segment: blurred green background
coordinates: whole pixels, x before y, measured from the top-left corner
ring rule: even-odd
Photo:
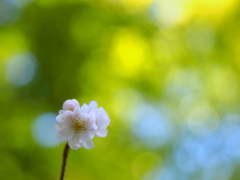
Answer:
[[[55,180],[59,179],[64,145],[56,140],[55,117],[65,100],[75,98],[82,104],[95,100],[108,112],[111,120],[108,137],[104,138],[94,138],[95,147],[89,151],[83,148],[76,151],[70,150],[65,180],[240,180],[240,82],[240,2],[236,0],[34,0],[0,0],[0,133],[1,137],[0,154],[0,180],[34,180],[38,179]]]

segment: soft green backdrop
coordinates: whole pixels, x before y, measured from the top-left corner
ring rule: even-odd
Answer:
[[[55,117],[65,100],[75,98],[82,104],[94,100],[109,113],[111,121],[108,137],[104,138],[94,138],[95,147],[90,150],[82,149],[70,151],[66,173],[66,180],[238,180],[240,176],[240,72],[240,3],[236,0],[35,0],[0,0],[0,133],[1,137],[0,150],[0,179],[5,180],[17,179],[22,180],[55,180],[59,178],[64,144],[57,141],[54,127]]]

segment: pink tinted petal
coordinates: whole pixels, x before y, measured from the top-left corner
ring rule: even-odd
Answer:
[[[72,137],[73,133],[74,132],[69,129],[61,129],[58,134],[57,136],[60,141],[64,141],[68,140]]]
[[[106,137],[108,132],[108,130],[106,129],[98,129],[96,133],[96,136],[101,137]]]
[[[85,149],[90,149],[94,147],[93,141],[91,140],[88,141],[83,143],[83,147],[87,148]]]
[[[76,108],[75,107],[79,106],[79,104],[77,100],[73,99],[69,100],[71,99],[67,100],[64,102],[62,109],[63,107],[63,110],[68,110],[72,111]]]

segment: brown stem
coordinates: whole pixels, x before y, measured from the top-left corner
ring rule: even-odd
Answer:
[[[68,143],[66,143],[65,148],[63,154],[63,160],[61,174],[60,180],[64,180],[64,176],[66,167],[67,156],[68,158],[69,147]]]

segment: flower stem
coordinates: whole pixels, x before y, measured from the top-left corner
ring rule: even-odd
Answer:
[[[67,156],[68,158],[69,147],[68,143],[66,143],[63,154],[63,160],[61,174],[60,180],[64,180],[64,176],[66,167]]]

